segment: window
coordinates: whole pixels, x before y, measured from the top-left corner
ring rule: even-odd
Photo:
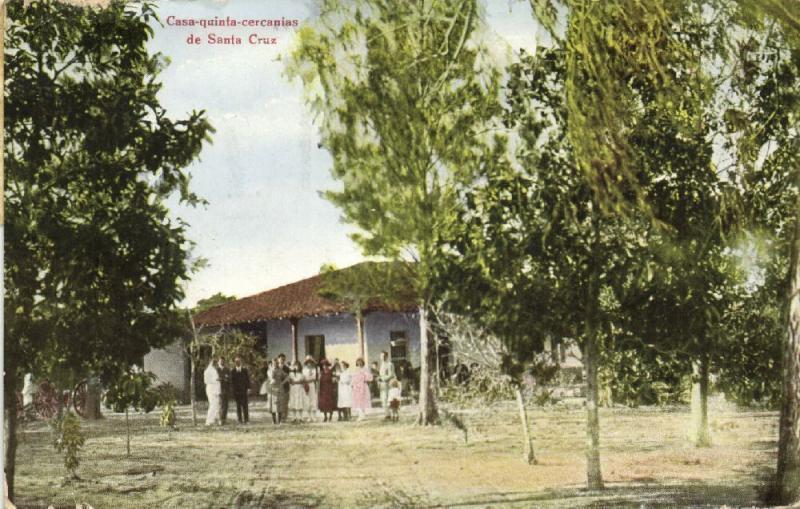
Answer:
[[[397,364],[398,361],[407,359],[407,346],[406,331],[390,331],[390,358],[393,363]]]
[[[305,338],[305,349],[306,355],[309,355],[314,358],[316,362],[325,357],[325,342],[324,335],[307,335]]]

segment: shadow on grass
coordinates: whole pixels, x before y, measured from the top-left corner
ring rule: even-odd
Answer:
[[[271,487],[265,489],[236,491],[205,488],[197,485],[191,485],[177,486],[176,493],[161,499],[148,503],[147,507],[159,508],[164,507],[214,508],[247,509],[285,509],[326,507],[321,497],[315,494],[305,494],[290,492],[279,488]],[[65,503],[61,502],[53,503],[38,501],[20,500],[17,504],[18,509],[46,509],[51,506],[55,509],[76,509],[76,502]],[[136,502],[127,503],[120,501],[117,507],[121,509],[140,507]],[[190,498],[187,490],[191,488],[194,496]],[[199,501],[196,496],[199,492],[203,500]],[[99,506],[93,509],[100,509]]]
[[[703,507],[709,506],[716,507],[727,505],[737,507],[759,505],[758,495],[753,485],[735,485],[707,484],[694,482],[679,484],[620,484],[608,485],[604,490],[592,491],[582,488],[566,488],[554,490],[545,490],[531,494],[515,493],[490,495],[456,503],[446,507],[474,507],[497,506],[534,507],[626,508]]]

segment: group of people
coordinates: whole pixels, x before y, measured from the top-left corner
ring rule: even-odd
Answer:
[[[209,426],[214,424],[221,425],[226,423],[229,404],[231,396],[235,400],[236,404],[238,422],[244,424],[249,423],[249,403],[248,398],[250,390],[250,377],[248,369],[243,365],[241,357],[237,356],[234,361],[234,368],[227,368],[224,357],[212,358],[204,373],[204,381],[209,404],[205,425]]]
[[[323,422],[332,422],[334,411],[339,421],[350,421],[354,410],[359,420],[363,419],[367,410],[371,408],[371,397],[369,385],[373,380],[373,375],[361,358],[356,360],[354,369],[345,361],[321,359],[318,363],[308,355],[302,364],[298,360],[287,366],[285,354],[280,354],[268,365],[265,382],[260,393],[267,397],[267,405],[275,425],[289,420],[294,423],[316,421],[320,412],[323,416]],[[385,419],[397,420],[402,394],[399,381],[395,378],[393,365],[389,360],[387,352],[383,352],[377,382],[381,389],[381,402],[386,411]]]
[[[287,364],[285,354],[280,354],[269,363],[266,372],[266,379],[258,392],[267,399],[267,408],[275,425],[289,421],[295,423],[316,421],[321,412],[324,422],[331,422],[335,412],[339,421],[350,421],[353,410],[361,421],[372,405],[370,384],[377,383],[382,406],[387,420],[398,420],[400,404],[402,399],[402,387],[387,352],[382,352],[381,361],[374,373],[366,367],[362,358],[357,359],[353,370],[346,361],[321,359],[318,364],[311,356],[307,356],[302,364],[298,361]],[[209,403],[206,425],[226,424],[229,401],[231,397],[236,401],[238,422],[249,423],[249,410],[250,374],[237,355],[233,369],[227,368],[224,358],[212,359],[204,373],[204,380]]]

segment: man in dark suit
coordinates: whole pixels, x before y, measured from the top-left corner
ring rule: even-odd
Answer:
[[[218,370],[221,387],[221,399],[220,420],[222,425],[226,424],[229,403],[229,399],[231,394],[231,370],[226,365],[224,358],[220,357],[218,364]]]
[[[240,423],[249,423],[248,395],[250,388],[250,383],[249,372],[242,364],[241,357],[237,356],[235,359],[235,365],[231,373],[231,378],[233,393],[237,408],[237,418]]]

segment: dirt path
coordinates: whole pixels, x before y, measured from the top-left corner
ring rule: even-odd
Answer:
[[[88,438],[79,472],[82,480],[64,484],[61,460],[52,449],[46,424],[30,424],[19,450],[17,487],[22,507],[75,507],[75,502],[87,502],[96,509],[108,507],[240,507],[573,507],[599,505],[650,507],[684,505],[757,505],[760,478],[774,463],[777,416],[771,413],[725,411],[712,416],[715,445],[709,449],[695,449],[685,442],[684,431],[689,418],[687,411],[666,412],[655,409],[602,409],[603,472],[609,488],[601,493],[584,492],[583,411],[579,409],[533,408],[535,445],[539,464],[531,467],[522,462],[518,423],[513,405],[466,415],[470,441],[464,444],[463,433],[451,427],[418,427],[413,423],[413,410],[407,408],[400,423],[386,423],[377,413],[361,423],[321,423],[276,426],[256,403],[250,426],[229,425],[223,428],[190,427],[188,407],[179,408],[180,430],[169,435],[158,427],[158,415],[135,416],[131,459],[124,456],[124,421],[114,414],[99,422],[83,423]]]

